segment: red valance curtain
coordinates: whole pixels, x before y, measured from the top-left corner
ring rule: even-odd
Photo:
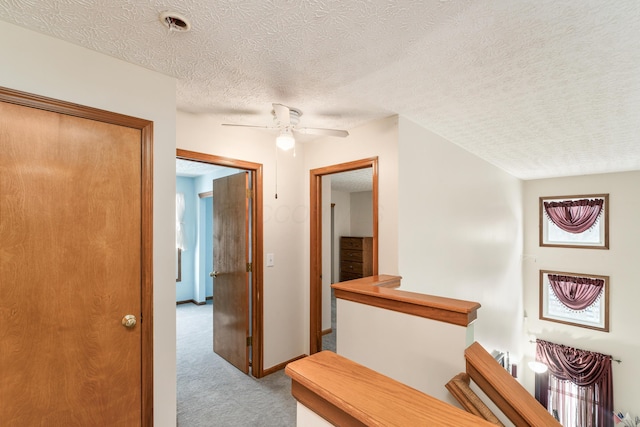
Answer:
[[[547,215],[550,220],[561,229],[569,233],[578,234],[590,229],[596,222],[602,213],[604,203],[604,199],[582,199],[580,200],[572,200],[552,202],[544,202],[544,208]]]
[[[550,385],[554,386],[555,394],[562,394],[563,387],[559,382],[568,381],[580,387],[576,397],[574,407],[566,408],[567,400],[564,395],[558,402],[551,402],[555,408],[577,411],[583,427],[610,427],[614,425],[613,418],[613,386],[611,356],[589,351],[577,349],[537,339],[536,360],[548,366],[548,371],[542,374],[536,374],[536,397],[545,408],[549,408],[549,395]]]
[[[604,279],[557,275],[549,274],[548,279],[553,292],[560,302],[572,310],[579,311],[583,310],[590,306],[599,298],[602,293],[604,285]]]

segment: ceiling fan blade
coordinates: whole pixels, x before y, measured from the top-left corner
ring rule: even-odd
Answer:
[[[271,130],[276,129],[276,128],[268,126],[247,125],[241,124],[231,124],[223,123],[222,126],[227,126],[244,127],[257,128]]]
[[[348,131],[344,130],[329,129],[317,128],[295,128],[294,130],[300,133],[305,134],[324,135],[328,136],[341,137],[346,137],[349,135]]]
[[[278,121],[278,122],[284,126],[290,126],[290,108],[281,104],[273,103],[273,110]]]

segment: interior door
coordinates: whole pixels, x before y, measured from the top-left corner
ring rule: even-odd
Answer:
[[[141,333],[142,245],[142,167],[141,130],[2,102],[0,108],[0,299],[0,424],[4,426],[55,425],[104,425],[137,426],[142,424],[142,356]],[[124,326],[122,321],[125,315],[131,315],[128,325]]]
[[[250,279],[249,266],[249,215],[250,209],[249,172],[241,173],[213,180],[213,266],[214,270],[213,295],[213,328],[214,352],[222,357],[243,372],[248,374],[249,366],[249,346],[248,339],[250,335],[249,308],[249,289]]]

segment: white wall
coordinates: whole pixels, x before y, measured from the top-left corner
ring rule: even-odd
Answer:
[[[640,352],[640,335],[637,330],[638,306],[640,298],[640,211],[640,171],[528,181],[524,185],[524,307],[528,317],[525,326],[526,355],[528,360],[535,358],[535,345],[527,342],[534,337],[570,346],[611,355],[622,360],[621,364],[613,363],[615,408],[636,413],[640,411],[638,400],[638,379],[640,375],[640,364],[637,357]],[[539,272],[545,270],[602,275],[610,277],[609,308],[610,329],[608,333],[552,322],[539,320],[538,298],[539,288]],[[593,194],[609,193],[610,207],[609,211],[610,249],[606,250],[540,247],[538,235],[539,210],[539,197]],[[533,394],[533,375],[528,372],[525,385]]]
[[[305,154],[304,173],[308,175],[309,170],[361,159],[378,156],[379,170],[379,272],[386,274],[398,274],[398,259],[397,220],[398,216],[397,191],[398,186],[397,127],[397,117],[394,116],[366,124],[351,130],[347,138],[324,138],[305,144]],[[309,344],[309,279],[310,235],[309,216],[306,217],[304,232],[304,318],[306,351],[308,352]],[[304,199],[306,208],[309,209],[309,179],[304,179],[305,191]]]
[[[351,214],[350,207],[350,193],[342,191],[332,191],[331,196],[332,203],[335,203],[334,212],[334,257],[333,261],[334,271],[334,282],[340,282],[340,236],[348,236],[351,234],[350,227],[350,218]]]
[[[364,191],[362,192],[354,192],[350,194],[351,214],[351,235],[361,237],[368,237],[372,236],[373,226],[373,193],[370,191]]]
[[[349,359],[450,404],[460,407],[454,398],[444,386],[452,377],[465,370],[464,351],[468,344],[467,340],[468,332],[466,327],[341,299],[337,299],[337,353]]]
[[[263,296],[264,318],[264,369],[269,368],[308,352],[308,342],[302,338],[308,334],[309,325],[300,319],[308,318],[309,304],[304,298],[309,278],[308,271],[304,275],[303,265],[307,262],[302,246],[308,214],[308,198],[303,200],[304,188],[308,187],[308,176],[303,167],[305,150],[302,144],[297,144],[297,154],[294,158],[292,151],[286,152],[279,151],[277,165],[277,196],[276,200],[275,134],[251,129],[224,127],[209,116],[177,112],[177,148],[263,164],[264,198],[264,254],[274,253],[275,267],[264,267],[264,291]]]
[[[331,175],[321,176],[322,192],[321,196],[322,208],[322,215],[321,238],[322,252],[321,256],[323,261],[331,259],[331,242],[332,238],[331,231]],[[321,319],[321,330],[324,331],[332,328],[331,319],[331,262],[322,262],[322,272]]]
[[[379,170],[379,272],[386,274],[397,274],[398,269],[397,238],[397,229],[398,207],[397,200],[398,178],[398,161],[397,150],[398,132],[397,128],[398,118],[394,116],[365,124],[350,131],[350,135],[345,139],[328,137],[305,144],[305,172],[317,168],[378,156]],[[309,224],[307,218],[305,248],[307,252],[305,272],[308,273],[309,265]],[[309,188],[308,179],[305,179],[305,199],[308,208]]]
[[[522,243],[522,182],[435,134],[402,117],[399,126],[399,254],[400,272],[403,289],[424,293],[479,302],[478,320],[475,324],[475,338],[489,351],[496,349],[510,352],[513,361],[519,361],[521,340],[522,308],[522,278],[521,265]]]
[[[89,50],[0,21],[0,54],[3,58],[0,75],[1,86],[154,121],[154,181],[153,263],[154,285],[154,416],[157,427],[175,425],[176,413],[175,322],[175,280],[174,276],[175,218],[175,80],[170,78]]]

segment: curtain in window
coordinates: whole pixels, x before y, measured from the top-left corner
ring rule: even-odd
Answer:
[[[185,198],[183,193],[177,193],[176,196],[176,249],[186,250],[186,240],[184,226]]]
[[[549,219],[557,226],[561,229],[567,232],[576,234],[581,233],[591,228],[599,218],[603,210],[604,199],[582,199],[580,200],[571,200],[555,202],[544,202],[544,209]]]
[[[579,311],[583,310],[592,305],[599,298],[602,293],[604,285],[604,280],[600,279],[583,277],[555,275],[549,274],[548,279],[553,292],[560,302],[572,310]]]
[[[536,360],[546,364],[549,368],[547,372],[542,374],[536,374],[536,397],[547,409],[557,410],[561,423],[566,426],[573,425],[584,427],[613,427],[613,386],[611,356],[570,347],[541,340],[536,340],[537,344],[536,355]]]

